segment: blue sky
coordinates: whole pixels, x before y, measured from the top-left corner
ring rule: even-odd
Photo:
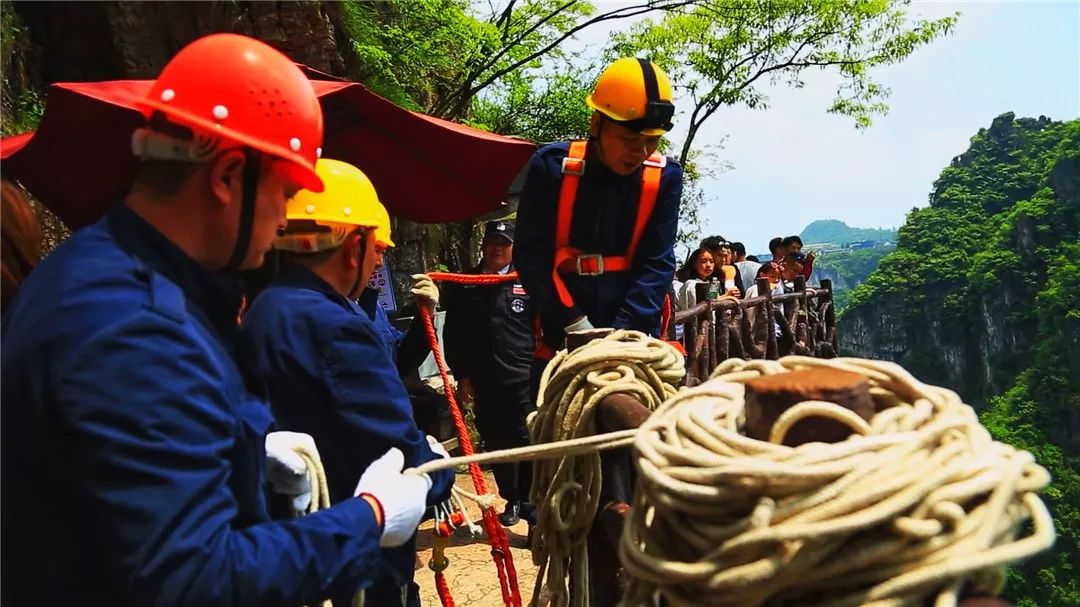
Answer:
[[[855,227],[896,227],[913,206],[925,206],[932,182],[953,157],[966,150],[970,137],[1000,114],[1011,110],[1018,116],[1046,116],[1058,120],[1080,117],[1080,0],[1053,2],[915,2],[910,13],[929,18],[961,12],[953,34],[919,50],[905,62],[877,71],[877,80],[892,90],[889,114],[876,118],[869,130],[856,131],[851,119],[825,113],[836,91],[836,79],[826,74],[808,74],[806,87],[798,90],[776,87],[768,89],[769,107],[765,111],[733,107],[720,110],[698,135],[695,144],[724,142],[716,156],[734,167],[703,182],[708,199],[704,231],[743,241],[752,252],[764,250],[770,237],[798,232],[813,219],[838,218]],[[595,43],[606,34],[589,31],[580,42]]]

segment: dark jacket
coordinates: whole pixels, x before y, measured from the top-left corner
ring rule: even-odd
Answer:
[[[654,335],[659,334],[662,303],[676,271],[674,250],[683,178],[682,168],[670,157],[663,170],[656,204],[644,231],[630,270],[594,276],[562,275],[574,301],[574,307],[565,307],[558,298],[552,278],[557,209],[562,178],[561,165],[568,152],[569,142],[561,142],[543,147],[531,158],[517,213],[514,263],[539,313],[546,343],[551,346],[561,345],[564,327],[585,314],[594,326],[635,329]],[[584,174],[580,178],[570,231],[570,245],[591,254],[620,256],[626,254],[636,218],[642,181],[640,168],[628,176],[620,176],[607,169],[596,156],[594,146],[589,147]]]
[[[290,606],[309,603],[344,589],[362,587],[379,559],[378,528],[366,502],[351,499],[323,512],[293,521],[270,523],[264,494],[265,436],[274,422],[267,404],[248,392],[231,355],[239,297],[237,283],[207,272],[131,210],[121,206],[66,241],[33,272],[4,316],[2,344],[3,476],[5,489],[19,493],[3,499],[3,603],[14,605],[95,605]]]
[[[252,302],[241,327],[240,356],[253,375],[266,384],[271,405],[283,429],[311,434],[317,442],[329,485],[332,503],[351,498],[357,481],[368,465],[393,446],[402,449],[407,467],[414,467],[438,457],[431,450],[423,433],[417,429],[408,395],[373,321],[358,305],[342,295],[312,271],[296,264],[284,264],[280,275]],[[410,542],[399,548],[385,551],[399,584],[413,578],[414,544]],[[434,485],[428,496],[429,506],[448,498],[454,475],[453,469],[432,474]]]
[[[520,382],[528,382],[534,346],[534,340],[532,299],[518,280],[487,286],[446,284],[442,292],[442,306],[446,312],[444,329],[445,351],[448,365],[457,379],[493,380],[502,385]],[[475,268],[472,273],[480,274],[479,268]]]

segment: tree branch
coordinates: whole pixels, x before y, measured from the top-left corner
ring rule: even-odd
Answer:
[[[651,0],[645,4],[623,7],[592,18],[566,31],[550,43],[505,67],[493,72],[476,85],[464,84],[437,105],[435,112],[445,118],[454,117],[443,114],[451,102],[455,102],[454,108],[455,113],[461,111],[468,99],[500,78],[556,48],[573,35],[589,26],[605,21],[629,18],[656,10],[669,11],[687,5],[693,4],[701,0],[678,0],[666,5],[658,5]],[[493,67],[498,59],[505,55],[513,45],[505,47],[495,56],[472,70],[472,74],[478,75]],[[544,23],[554,17],[554,13],[544,18]],[[561,11],[574,2],[572,2],[557,10]],[[541,23],[533,27],[530,31],[534,31]]]

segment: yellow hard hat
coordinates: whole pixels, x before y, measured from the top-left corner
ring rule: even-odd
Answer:
[[[355,167],[342,161],[327,159],[319,159],[314,168],[326,187],[323,192],[317,193],[304,189],[287,202],[286,216],[289,223],[284,234],[275,240],[275,248],[292,252],[311,253],[334,249],[341,245],[349,234],[358,227],[373,229],[380,225],[380,213],[387,213],[379,201],[374,186],[364,173]]]
[[[383,205],[379,203],[377,211],[379,215],[378,218],[379,222],[375,229],[375,238],[377,243],[387,247],[392,248],[396,246],[391,237],[391,225],[389,213]]]
[[[592,94],[588,96],[586,102],[590,107],[611,119],[645,135],[661,135],[673,128],[672,119],[675,111],[672,86],[665,72],[649,60],[630,57],[618,59],[603,71]]]

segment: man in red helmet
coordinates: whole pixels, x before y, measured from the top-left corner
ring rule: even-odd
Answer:
[[[20,498],[3,500],[3,603],[14,605],[300,605],[365,587],[381,564],[379,546],[398,546],[410,539],[423,512],[429,477],[402,474],[403,454],[393,449],[364,471],[352,498],[317,514],[286,522],[270,522],[264,490],[266,482],[305,505],[307,474],[291,450],[299,445],[313,446],[308,436],[274,431],[270,410],[233,362],[233,340],[241,290],[233,270],[258,267],[284,221],[286,200],[302,188],[323,189],[314,167],[322,137],[322,114],[311,83],[288,58],[259,41],[221,33],[192,42],[167,65],[141,107],[149,122],[133,136],[133,150],[143,159],[126,199],[99,221],[71,237],[35,270],[3,317],[1,369],[4,489],[18,491]]]

